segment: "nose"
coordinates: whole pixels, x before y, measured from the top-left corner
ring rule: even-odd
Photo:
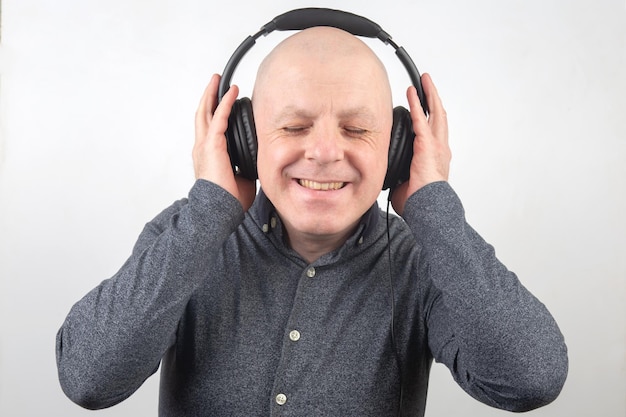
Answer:
[[[338,129],[328,128],[324,128],[320,126],[316,126],[308,137],[306,142],[305,157],[307,159],[321,165],[328,164],[342,160],[344,157],[344,152],[342,138]]]

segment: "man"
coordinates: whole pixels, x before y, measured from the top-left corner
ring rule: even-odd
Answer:
[[[557,397],[567,374],[566,347],[556,324],[546,310],[495,257],[493,249],[465,222],[462,205],[447,182],[450,158],[446,114],[430,76],[421,77],[431,113],[425,117],[413,86],[407,92],[416,137],[409,180],[393,191],[393,207],[405,220],[392,216],[388,226],[376,203],[385,176],[392,121],[391,93],[384,67],[370,49],[357,38],[336,28],[316,27],[301,31],[281,43],[260,66],[252,100],[258,139],[258,171],[261,190],[255,197],[255,184],[232,173],[224,135],[230,110],[239,92],[234,85],[217,104],[218,75],[213,77],[203,96],[196,115],[196,140],[193,152],[196,181],[187,198],[175,203],[146,225],[128,261],[114,277],[98,286],[73,307],[57,337],[57,358],[61,385],[70,398],[86,408],[106,408],[129,397],[161,364],[160,416],[222,415],[365,416],[424,415],[429,370],[433,357],[448,366],[456,381],[472,396],[492,406],[520,412],[544,405]]]

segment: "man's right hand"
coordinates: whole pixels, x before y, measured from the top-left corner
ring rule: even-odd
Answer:
[[[237,86],[232,86],[218,104],[217,92],[220,79],[220,75],[214,74],[205,90],[195,116],[195,141],[192,154],[196,179],[204,179],[212,182],[222,187],[239,200],[245,212],[251,206],[256,194],[256,186],[255,182],[234,175],[229,158],[225,133],[228,125],[228,118],[232,107],[237,97],[238,91]]]

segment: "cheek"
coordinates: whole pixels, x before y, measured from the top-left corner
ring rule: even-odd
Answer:
[[[265,147],[261,144],[259,144],[257,155],[257,169],[259,180],[262,184],[267,181],[271,181],[271,173],[270,168],[275,165],[271,159],[271,153],[266,151]]]
[[[381,140],[380,146],[378,146],[370,153],[368,158],[362,162],[362,166],[367,174],[373,177],[379,178],[382,182],[386,174],[388,166],[389,140]]]
[[[257,167],[259,179],[262,183],[265,178],[266,181],[275,181],[281,176],[283,171],[291,162],[293,152],[284,144],[278,143],[281,141],[272,141],[265,138],[260,138],[258,142],[257,163]]]

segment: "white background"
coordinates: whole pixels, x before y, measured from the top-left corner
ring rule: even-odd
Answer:
[[[626,121],[626,4],[621,0],[560,0],[320,1],[316,3],[289,0],[218,2],[203,0],[3,0],[0,63],[0,416],[90,416],[64,397],[57,381],[54,351],[55,334],[74,301],[121,267],[144,223],[176,199],[185,196],[193,181],[191,154],[194,109],[211,74],[220,71],[237,44],[273,17],[292,8],[315,5],[339,8],[361,14],[377,22],[409,51],[421,71],[432,74],[448,111],[453,159],[451,183],[463,200],[470,223],[496,247],[499,256],[549,308],[561,326],[569,348],[570,374],[562,394],[554,403],[529,415],[540,416],[626,416]],[[433,367],[427,416],[499,416],[507,414],[481,405],[459,390],[442,364]],[[158,379],[155,375],[130,400],[96,415],[127,416],[156,415]],[[283,35],[274,34],[260,40],[233,77],[248,96],[260,59]],[[404,105],[408,77],[388,46],[377,48],[391,75],[396,104]]]

